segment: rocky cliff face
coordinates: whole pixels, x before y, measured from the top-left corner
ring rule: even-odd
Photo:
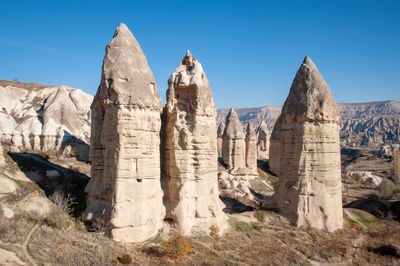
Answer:
[[[339,112],[341,117],[340,128],[340,133],[341,145],[377,147],[385,144],[400,143],[400,102],[394,101],[383,101],[385,102],[355,103],[338,104]],[[258,125],[261,121],[265,121],[269,130],[272,131],[276,120],[281,112],[281,107],[275,106],[270,107],[269,106],[258,108],[245,108],[235,109],[242,123],[252,122],[254,125]],[[217,123],[223,122],[230,109],[218,109]]]
[[[227,228],[227,217],[222,211],[223,205],[219,198],[219,193],[217,177],[217,130],[215,120],[216,112],[209,83],[200,63],[188,51],[181,63],[168,81],[167,101],[163,115],[162,146],[162,173],[163,185],[166,197],[167,218],[175,223],[181,232],[187,234],[198,231],[209,233],[213,225],[221,235]]]
[[[106,54],[104,58],[101,82],[91,107],[93,121],[90,144],[91,178],[85,190],[88,194],[87,208],[82,216],[84,220],[107,226],[111,231],[111,236],[117,241],[130,243],[144,241],[157,234],[162,225],[165,211],[162,201],[163,194],[161,189],[160,176],[160,153],[159,149],[160,141],[159,135],[161,126],[161,100],[156,89],[154,77],[148,65],[146,58],[134,36],[124,24],[120,24],[115,33],[113,38],[106,48]]]
[[[33,151],[47,153],[63,152],[65,155],[78,157],[78,159],[87,160],[88,154],[88,143],[90,135],[90,104],[93,98],[92,96],[77,89],[62,85],[58,86],[0,80],[0,91],[2,95],[0,98],[0,141],[5,144],[9,144],[13,152],[28,152]]]
[[[299,227],[304,225],[320,229],[331,231],[341,228],[343,223],[342,210],[341,171],[339,133],[339,125],[340,117],[336,103],[327,84],[310,58],[306,57],[296,75],[278,120],[280,124],[279,135],[279,156],[280,160],[279,171],[279,180],[275,187],[276,192],[273,196],[282,214]]]

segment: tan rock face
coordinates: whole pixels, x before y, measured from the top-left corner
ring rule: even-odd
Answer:
[[[275,124],[271,134],[270,140],[269,153],[269,163],[270,171],[276,175],[279,175],[280,167],[280,127],[281,127],[279,117]]]
[[[340,158],[339,124],[340,118],[337,106],[329,88],[311,59],[307,56],[296,75],[279,119],[280,123],[279,137],[280,141],[280,164],[279,179],[274,197],[281,212],[298,226],[306,225],[311,227],[333,231],[342,227],[343,220],[342,213],[341,173]]]
[[[245,141],[246,149],[246,167],[250,170],[248,171],[256,175],[257,173],[257,139],[256,134],[253,127],[251,123],[247,124]]]
[[[246,157],[245,159],[246,149],[245,136],[243,132],[242,126],[238,117],[233,107],[228,114],[225,123],[226,127],[223,135],[222,152],[223,160],[229,171],[234,172],[240,169],[246,169]]]
[[[262,120],[258,128],[256,133],[257,139],[257,158],[260,160],[268,159],[269,157],[269,149],[270,143],[269,145],[270,138],[270,134],[266,124],[264,120]]]
[[[216,111],[208,81],[200,63],[188,52],[175,72],[170,77],[168,82],[167,101],[164,111],[162,138],[162,176],[164,190],[166,194],[165,201],[167,209],[167,218],[171,220],[176,224],[180,231],[186,234],[199,230],[208,233],[213,225],[217,227],[220,234],[227,230],[227,218],[222,211],[223,205],[219,198],[217,175],[217,132],[215,119]]]
[[[159,134],[161,126],[160,114],[161,110],[161,101],[156,88],[155,81],[146,59],[138,43],[130,31],[124,24],[120,24],[115,33],[113,38],[106,48],[101,83],[91,107],[92,115],[90,158],[92,164],[91,179],[85,190],[88,194],[87,208],[82,216],[84,220],[108,226],[114,239],[121,242],[140,242],[148,239],[156,235],[161,227],[165,212],[162,202],[163,195],[160,182],[160,156],[159,149],[160,141]]]
[[[217,141],[218,153],[218,157],[222,157],[222,150],[223,136],[225,128],[225,126],[224,122],[221,122],[218,127],[217,134]]]

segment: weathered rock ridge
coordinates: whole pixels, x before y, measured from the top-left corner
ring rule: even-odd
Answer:
[[[91,107],[92,115],[92,126],[90,144],[91,178],[85,190],[88,194],[87,207],[82,217],[85,220],[108,227],[111,231],[111,236],[116,240],[122,242],[139,242],[144,241],[156,235],[163,224],[165,209],[162,203],[163,194],[161,189],[160,176],[160,141],[159,134],[161,126],[161,100],[158,94],[154,78],[146,59],[138,43],[130,31],[124,24],[120,24],[115,33],[113,38],[107,46],[103,64],[101,82]]]
[[[376,147],[387,144],[400,143],[400,102],[396,101],[385,101],[383,102],[355,103],[342,103],[337,104],[341,118],[340,127],[340,133],[341,145]],[[259,108],[243,108],[235,109],[241,122],[244,124],[251,122],[255,125],[259,125],[263,120],[267,125],[268,130],[272,131],[276,121],[279,116],[282,108],[278,106],[267,106]],[[217,124],[223,122],[230,109],[218,109]]]
[[[279,125],[279,142],[277,149],[279,160],[279,180],[275,187],[276,192],[273,196],[282,214],[299,227],[304,225],[324,230],[333,231],[342,227],[343,220],[342,213],[341,171],[340,156],[339,125],[340,118],[338,109],[335,101],[327,84],[310,58],[306,57],[296,75],[278,121]]]
[[[17,152],[40,152],[48,154],[57,152],[61,152],[68,156],[73,156],[86,161],[88,157],[88,143],[90,136],[90,104],[93,98],[92,96],[77,89],[62,85],[55,86],[39,84],[0,80],[0,91],[3,95],[0,99],[0,142],[9,145],[12,151]]]
[[[210,232],[213,225],[221,235],[227,228],[227,216],[222,212],[223,204],[219,198],[217,175],[217,130],[215,121],[216,112],[209,83],[200,63],[188,51],[177,69],[169,78],[167,94],[167,103],[164,109],[163,118],[162,143],[162,176],[167,212],[166,218],[174,223],[182,233],[187,234],[197,231]]]

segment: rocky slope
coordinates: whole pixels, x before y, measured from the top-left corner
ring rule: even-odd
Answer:
[[[340,136],[342,145],[359,146],[365,146],[376,147],[383,144],[400,143],[400,102],[396,101],[383,101],[385,102],[353,103],[338,104],[339,110],[341,117],[341,129]],[[269,130],[271,131],[281,111],[281,107],[277,106],[266,106],[258,108],[242,108],[236,109],[239,118],[244,125],[248,122],[252,122],[254,126],[258,126],[261,121],[265,121]],[[218,109],[217,123],[223,122],[230,109]]]
[[[15,152],[38,151],[48,154],[54,152],[62,152],[68,156],[70,155],[84,160],[87,159],[88,143],[90,136],[90,105],[94,97],[80,90],[62,85],[47,85],[32,83],[9,81],[0,79],[0,90],[2,97],[0,97],[0,141],[5,144],[9,144]]]

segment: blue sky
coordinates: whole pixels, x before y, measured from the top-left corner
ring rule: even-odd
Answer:
[[[0,78],[49,84],[65,84],[95,95],[101,76],[101,67],[106,47],[120,21],[125,23],[136,37],[146,55],[156,80],[160,95],[164,101],[169,74],[174,72],[187,49],[201,62],[210,82],[217,108],[238,107],[256,107],[268,105],[282,105],[288,93],[292,80],[305,55],[311,57],[330,86],[333,94],[338,102],[358,102],[388,100],[400,100],[400,1],[246,1],[174,1],[71,1],[52,0],[36,1],[0,0]]]

